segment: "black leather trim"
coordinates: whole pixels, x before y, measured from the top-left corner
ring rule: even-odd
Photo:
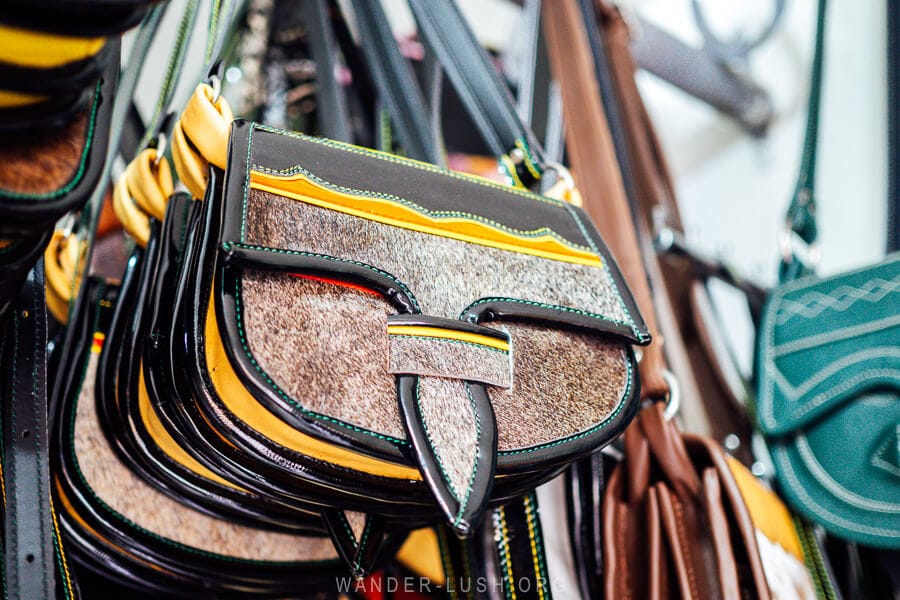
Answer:
[[[470,483],[468,492],[461,502],[455,495],[441,468],[440,460],[431,444],[426,423],[419,407],[418,394],[418,375],[397,375],[397,391],[402,419],[413,448],[413,452],[418,467],[442,511],[448,523],[458,536],[467,537],[480,523],[493,487],[497,454],[497,430],[493,409],[484,385],[473,382],[466,382],[474,407],[474,417],[480,421],[479,433],[476,440],[477,467]]]
[[[252,148],[249,158],[250,166],[259,165],[275,171],[288,170],[298,165],[316,177],[334,186],[396,197],[415,203],[430,211],[473,213],[509,228],[524,231],[548,228],[571,243],[588,248],[589,242],[562,203],[499,184],[421,164],[416,165],[399,157],[386,157],[358,148],[265,128],[236,120],[232,132],[232,155],[228,174],[234,177],[234,184],[229,186],[229,210],[226,216],[230,222],[223,232],[222,241],[239,241],[241,208],[243,201],[243,186],[236,183],[243,180],[247,171],[247,146],[252,126]],[[609,254],[600,257],[609,264]],[[236,219],[236,227],[230,224]]]
[[[140,22],[151,3],[146,0],[68,0],[64,3],[60,3],[56,0],[8,0],[0,19],[1,23],[8,25],[38,31],[83,37],[116,36]]]
[[[0,358],[3,373],[2,390],[2,412],[3,476],[5,493],[3,561],[5,593],[9,598],[56,598],[56,585],[50,480],[47,385],[47,317],[44,293],[43,262],[39,260],[20,290],[14,314],[7,320]]]
[[[102,76],[99,93],[95,95],[94,102],[98,102],[93,124],[89,123],[86,132],[93,130],[90,145],[84,149],[86,153],[84,169],[77,172],[70,189],[34,197],[22,197],[11,195],[8,191],[0,190],[0,237],[17,237],[28,234],[36,229],[44,229],[65,213],[82,206],[96,186],[105,162],[113,102],[117,85],[119,67],[118,60],[110,60]],[[118,39],[110,42],[112,57],[119,57],[120,43]]]
[[[50,95],[71,94],[72,90],[91,86],[101,74],[110,60],[118,55],[118,44],[106,43],[94,56],[53,68],[45,68],[25,67],[0,61],[0,89],[32,94],[45,94]]]

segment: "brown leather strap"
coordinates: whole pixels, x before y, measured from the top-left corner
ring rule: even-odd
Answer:
[[[662,149],[635,83],[636,66],[629,50],[630,35],[625,22],[617,9],[604,0],[594,0],[601,28],[624,130],[635,200],[638,206],[638,233],[653,291],[657,325],[666,343],[665,348],[669,369],[673,372],[681,390],[681,416],[686,426],[692,431],[712,436],[720,440],[730,433],[736,433],[743,439],[749,439],[748,423],[736,406],[733,396],[724,388],[715,368],[716,357],[709,355],[703,343],[705,323],[695,318],[689,307],[696,307],[698,292],[706,293],[703,285],[685,261],[672,261],[655,253],[652,240],[655,219],[662,218],[666,226],[682,232],[682,226],[671,177]],[[743,461],[749,458],[746,445],[737,451]]]
[[[660,398],[668,392],[668,386],[662,375],[666,367],[649,287],[630,210],[596,79],[590,45],[576,0],[559,0],[543,3],[543,23],[552,72],[561,89],[566,130],[566,141],[572,174],[583,198],[585,209],[597,226],[620,267],[654,340],[643,352],[640,372],[642,398]]]

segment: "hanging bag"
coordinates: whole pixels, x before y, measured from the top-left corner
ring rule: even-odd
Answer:
[[[900,400],[900,254],[891,254],[878,264],[836,276],[818,279],[813,273],[817,232],[814,184],[827,2],[820,0],[807,129],[799,180],[787,214],[781,268],[781,281],[764,308],[758,338],[757,363],[758,422],[771,450],[781,491],[796,510],[838,537],[876,547],[900,549]]]

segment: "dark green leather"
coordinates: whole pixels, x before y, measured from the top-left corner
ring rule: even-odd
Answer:
[[[900,253],[894,253],[879,264],[827,279],[803,278],[776,288],[764,309],[758,347],[758,418],[761,429],[767,437],[781,491],[794,508],[838,537],[877,547],[900,548]]]

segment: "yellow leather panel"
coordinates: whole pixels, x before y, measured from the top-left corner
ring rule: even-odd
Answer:
[[[434,327],[410,325],[388,325],[387,328],[388,335],[416,336],[455,340],[486,346],[509,352],[509,342],[488,336],[456,330]]]
[[[139,399],[139,410],[144,426],[156,444],[167,455],[175,461],[196,474],[224,486],[241,491],[245,490],[221,477],[210,470],[185,451],[174,439],[164,427],[152,406],[146,389],[142,361],[141,361],[138,385]]]
[[[426,233],[516,252],[567,262],[595,266],[602,266],[600,258],[595,254],[569,245],[553,236],[548,229],[533,236],[520,235],[470,218],[453,216],[436,218],[425,214],[392,200],[338,192],[314,183],[302,174],[279,176],[252,170],[250,176],[250,187],[294,199],[321,207],[378,222]]]
[[[102,37],[84,38],[32,31],[4,25],[0,25],[0,61],[23,67],[49,68],[61,66],[88,58],[97,54],[102,48],[106,40]]]
[[[401,547],[396,556],[398,560],[415,574],[425,578],[432,583],[440,586],[444,585],[446,578],[442,563],[438,539],[433,529],[429,528],[423,528],[411,532],[407,539]]]
[[[751,519],[755,527],[770,540],[778,544],[802,563],[804,558],[801,544],[788,509],[776,494],[762,485],[751,472],[738,461],[727,456],[729,466],[750,514]]]

